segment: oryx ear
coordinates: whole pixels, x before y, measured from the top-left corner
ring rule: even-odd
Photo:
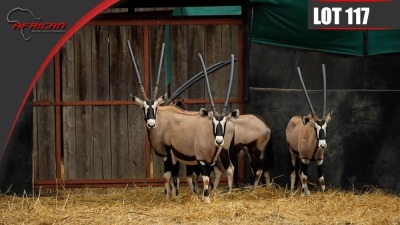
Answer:
[[[302,121],[304,125],[308,125],[310,122],[310,118],[307,116],[303,116]]]
[[[164,103],[165,102],[165,98],[166,94],[161,96],[157,99],[156,100],[155,102],[158,104],[156,105],[160,105]]]
[[[199,112],[201,117],[207,117],[208,116],[208,112],[205,108],[201,108]]]
[[[332,118],[333,110],[328,114],[326,115],[325,122],[328,123]]]
[[[187,110],[186,109],[184,103],[184,99],[182,99],[178,100],[175,104],[175,106],[181,109]]]
[[[236,119],[240,116],[240,112],[239,109],[235,109],[235,110],[231,112],[228,116],[228,120],[230,120],[232,118]]]
[[[135,96],[132,96],[131,94],[132,100],[134,103],[135,104],[136,104],[142,107],[144,105],[144,101]]]

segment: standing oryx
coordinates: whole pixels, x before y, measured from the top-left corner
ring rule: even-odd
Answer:
[[[302,196],[310,194],[307,184],[307,180],[308,176],[307,171],[310,161],[316,160],[319,182],[323,191],[325,190],[325,183],[322,170],[324,151],[327,147],[326,137],[327,125],[331,118],[331,113],[325,114],[326,104],[326,79],[325,68],[323,64],[322,68],[323,70],[323,94],[324,101],[322,117],[321,118],[316,115],[309,98],[302,78],[300,68],[298,68],[298,72],[303,89],[305,95],[309,106],[312,113],[306,116],[294,116],[290,120],[286,130],[286,140],[288,144],[291,157],[291,190],[293,190],[296,177],[296,170],[298,161],[297,158],[300,158],[300,168],[299,175],[302,186],[301,193]]]
[[[163,146],[155,146],[152,141],[150,137],[150,130],[156,128],[156,111],[158,106],[164,103],[164,96],[156,99],[157,95],[159,82],[161,73],[161,69],[162,63],[165,44],[163,42],[160,58],[159,68],[158,72],[157,81],[155,85],[153,98],[149,99],[146,94],[143,86],[141,80],[131,46],[129,41],[127,41],[129,51],[134,68],[136,73],[139,86],[143,96],[144,100],[135,97],[131,94],[132,99],[134,103],[138,104],[142,107],[144,114],[144,119],[146,123],[147,130],[150,143],[155,150],[155,154],[163,158],[164,168],[164,173],[166,198],[169,199],[171,191],[173,195],[177,195],[179,187],[179,176],[173,174],[179,174],[179,164],[172,165],[172,161],[171,156],[168,151],[163,148]]]
[[[261,119],[255,115],[251,114],[243,114],[238,118],[233,120],[235,127],[235,135],[234,139],[236,154],[243,150],[247,153],[250,158],[251,168],[254,175],[254,187],[258,187],[257,186],[264,171],[265,182],[267,186],[270,182],[270,169],[272,168],[273,158],[272,146],[270,142],[271,134],[271,130],[265,122]],[[235,170],[235,179],[237,182],[238,176]],[[232,155],[231,160],[234,161],[233,157],[236,157],[236,155]]]
[[[198,112],[190,112],[184,111],[174,106],[161,106],[165,100],[164,95],[155,100],[156,90],[152,100],[147,98],[140,80],[140,76],[136,70],[143,96],[145,100],[133,96],[134,103],[142,107],[147,128],[149,141],[157,154],[167,158],[171,157],[174,163],[178,160],[190,165],[200,165],[204,186],[203,196],[205,197],[206,203],[210,201],[208,188],[209,178],[207,167],[214,164],[221,151],[229,152],[229,148],[234,136],[234,125],[230,118],[239,116],[239,111],[236,110],[225,116],[225,111],[221,114],[217,113],[214,106],[214,112],[208,112],[204,109],[200,109],[200,116]],[[170,171],[164,171],[165,180],[170,180]],[[169,184],[166,183],[167,195],[169,190]],[[228,90],[227,101],[229,98],[230,88]],[[210,101],[212,101],[211,93],[209,93]]]

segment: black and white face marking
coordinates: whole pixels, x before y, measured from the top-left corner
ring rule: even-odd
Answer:
[[[156,126],[156,112],[158,105],[157,101],[150,100],[146,100],[144,101],[142,106],[144,114],[144,118],[146,122],[147,128],[155,128]]]
[[[315,123],[315,129],[317,137],[318,143],[318,147],[322,149],[324,149],[327,147],[326,136],[327,122],[324,120],[316,120]]]
[[[214,116],[212,120],[213,125],[213,129],[215,140],[215,145],[218,147],[223,145],[224,143],[225,128],[226,126],[227,121],[226,116],[218,115],[216,116]]]

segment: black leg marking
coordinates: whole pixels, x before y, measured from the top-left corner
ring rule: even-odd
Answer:
[[[306,176],[308,176],[307,169],[308,171],[308,166],[310,165],[303,163],[300,159],[301,172]]]
[[[318,178],[321,178],[323,175],[323,164],[319,165],[317,165]]]

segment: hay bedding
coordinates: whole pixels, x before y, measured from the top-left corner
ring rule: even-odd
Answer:
[[[230,195],[221,189],[211,194],[211,204],[204,203],[201,198],[193,195],[187,187],[182,187],[180,197],[169,200],[164,199],[163,188],[151,188],[130,187],[126,188],[90,189],[72,189],[42,190],[35,196],[18,197],[7,195],[0,195],[0,224],[196,224],[200,223],[211,224],[365,224],[400,224],[400,198],[376,189],[361,194],[336,190],[332,190],[322,193],[314,191],[311,196],[302,198],[299,193],[290,194],[286,189],[279,187],[260,187],[255,190],[250,188],[235,190]]]

